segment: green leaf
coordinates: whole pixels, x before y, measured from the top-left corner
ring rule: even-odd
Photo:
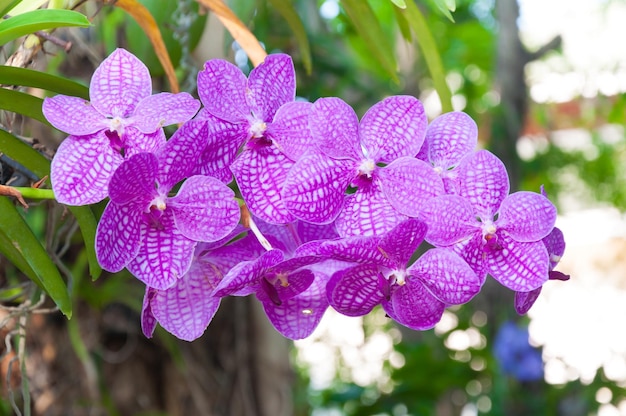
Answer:
[[[412,42],[412,35],[410,26],[406,19],[404,14],[401,9],[395,7],[393,8],[396,20],[398,24],[399,29],[404,39],[408,42]]]
[[[3,231],[0,231],[0,252],[16,267],[22,272],[41,287],[43,286],[37,275],[30,266],[24,257],[15,247]]]
[[[312,62],[310,46],[304,26],[294,7],[294,3],[290,0],[270,0],[270,3],[276,8],[286,21],[294,34],[298,43],[302,56],[302,60],[307,74],[311,74],[312,70]]]
[[[376,16],[367,1],[361,0],[342,0],[341,4],[353,23],[359,35],[365,42],[370,51],[395,82],[399,82],[397,75],[397,66],[395,58],[393,45],[389,43]]]
[[[12,202],[6,197],[0,197],[0,230],[7,238],[4,243],[9,244],[22,256],[35,275],[35,282],[44,289],[57,305],[63,314],[70,318],[72,313],[72,306],[67,287],[58,269],[29,227]],[[5,245],[5,250],[10,251]]]
[[[94,282],[101,275],[102,269],[97,260],[95,249],[95,238],[97,226],[97,220],[90,206],[68,206],[68,208],[75,217],[79,225],[87,254],[90,274]]]
[[[404,9],[406,8],[406,4],[405,0],[391,0],[396,6],[402,9]]]
[[[19,3],[22,1],[20,0],[0,0],[0,18],[3,17],[12,9]]]
[[[436,43],[432,34],[428,27],[425,19],[421,12],[415,3],[411,1],[407,3],[407,8],[404,12],[409,23],[417,39],[421,49],[435,88],[441,102],[442,110],[444,113],[453,111],[451,93],[446,81],[445,74],[442,62]]]
[[[50,161],[41,154],[25,143],[17,137],[8,132],[3,129],[0,129],[0,151],[19,163],[31,171],[40,178],[50,174]],[[2,91],[0,88],[0,97]]]
[[[0,45],[3,45],[19,37],[39,31],[44,30],[70,26],[87,27],[91,25],[88,19],[81,13],[69,10],[49,9],[41,9],[28,12],[0,21]]]
[[[456,9],[456,1],[454,0],[435,0],[435,3],[437,7],[451,22],[455,22],[451,12],[454,12]]]
[[[13,112],[18,113],[36,120],[46,125],[51,126],[42,113],[42,107],[43,99],[24,93],[18,91],[0,88],[0,109]]]
[[[0,85],[5,85],[22,86],[38,88],[57,93],[66,95],[79,97],[88,100],[89,98],[89,92],[88,87],[74,81],[61,77],[29,69],[7,66],[0,66]]]

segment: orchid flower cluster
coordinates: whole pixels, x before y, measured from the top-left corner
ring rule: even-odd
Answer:
[[[61,95],[45,99],[42,111],[53,126],[69,134],[52,160],[51,181],[57,201],[70,205],[86,205],[109,199],[98,225],[95,244],[98,261],[106,271],[117,272],[125,268],[146,285],[141,322],[144,335],[151,337],[157,323],[182,340],[194,340],[204,333],[224,296],[257,296],[274,328],[291,340],[310,336],[329,306],[348,316],[365,315],[378,305],[396,322],[419,331],[434,327],[448,306],[466,303],[479,292],[488,274],[517,294],[515,306],[519,313],[526,313],[550,277],[565,277],[553,270],[564,250],[563,235],[555,227],[556,209],[543,193],[521,192],[509,194],[509,180],[503,163],[487,150],[477,150],[477,125],[463,112],[444,113],[429,124],[420,100],[410,96],[391,96],[372,106],[360,120],[352,108],[340,98],[321,98],[312,103],[296,99],[295,69],[289,55],[272,53],[246,77],[234,64],[218,59],[207,61],[197,77],[199,101],[187,93],[151,95],[151,78],[145,65],[129,52],[118,48],[96,69],[90,84],[90,101]],[[432,246],[413,262],[414,255],[424,240]],[[163,126],[180,124],[174,134],[167,140]]]

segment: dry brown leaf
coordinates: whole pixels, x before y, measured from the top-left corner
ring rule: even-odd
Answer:
[[[15,197],[22,206],[26,209],[29,207],[28,205],[23,198],[22,194],[17,190],[13,187],[4,185],[0,185],[0,195],[7,196]]]
[[[235,40],[239,43],[240,47],[244,50],[255,67],[262,63],[267,55],[266,51],[262,47],[258,40],[243,23],[222,0],[197,0],[200,4],[213,12],[219,19]]]

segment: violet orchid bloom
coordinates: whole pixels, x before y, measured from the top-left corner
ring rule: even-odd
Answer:
[[[114,172],[124,159],[140,152],[156,152],[166,141],[162,126],[184,122],[192,118],[200,106],[199,102],[187,93],[161,93],[151,96],[152,86],[149,70],[140,60],[124,49],[117,49],[95,70],[90,83],[90,102],[77,97],[58,95],[44,100],[42,110],[46,118],[53,126],[69,135],[60,145],[51,163],[51,181],[56,200],[67,205],[84,205],[98,202],[107,197],[108,184]]]
[[[468,159],[459,167],[458,178],[459,190],[458,195],[441,195],[427,201],[420,217],[428,224],[427,242],[439,247],[451,247],[462,256],[482,279],[488,273],[505,286],[515,291],[530,291],[539,287],[548,279],[549,257],[542,239],[552,231],[556,218],[556,208],[544,195],[530,192],[517,192],[509,195],[509,184],[507,172],[503,164],[496,156],[485,150],[480,150]]]
[[[232,190],[215,178],[196,175],[185,180],[176,196],[170,197],[169,193],[176,184],[186,178],[196,156],[194,143],[206,126],[204,122],[190,121],[183,125],[157,154],[141,153],[126,160],[113,175],[109,185],[110,203],[106,206],[97,229],[95,245],[98,261],[106,271],[117,272],[125,267],[148,286],[160,290],[169,289],[189,269],[197,241],[213,241],[221,239],[230,233],[239,222],[239,209]]]
[[[564,281],[569,280],[570,276],[554,270],[560,261],[565,251],[565,243],[563,233],[559,228],[555,227],[550,234],[542,239],[549,255],[549,280],[559,280]],[[523,315],[527,313],[534,304],[541,292],[543,285],[538,288],[528,292],[516,292],[514,304],[516,311],[519,315]]]
[[[424,143],[416,158],[427,161],[442,179],[445,187],[446,193],[453,194],[457,193],[457,168],[463,159],[472,153],[477,145],[478,131],[476,123],[464,112],[450,112],[441,115],[433,120],[428,126]]]
[[[227,272],[239,262],[252,260],[263,253],[263,249],[254,236],[250,234],[225,246],[227,242],[242,231],[238,226],[236,230],[220,241],[213,243],[199,243],[196,248],[190,269],[182,278],[178,279],[173,287],[165,290],[158,290],[150,287],[146,287],[142,311],[142,329],[146,337],[151,338],[157,322],[166,330],[182,340],[191,341],[200,337],[209,325],[219,306],[221,298],[213,295],[214,290]]]
[[[389,316],[401,324],[413,329],[423,330],[432,328],[440,319],[445,308],[450,305],[466,303],[480,291],[481,282],[469,265],[453,252],[445,249],[430,249],[413,264],[409,266],[409,260],[423,240],[426,233],[426,224],[416,219],[407,219],[381,237],[350,237],[321,244],[317,250],[319,254],[342,260],[361,263],[333,274],[327,286],[327,295],[331,306],[341,313],[350,316],[357,316],[369,313],[376,305],[381,304]]]
[[[226,61],[217,59],[208,61],[198,75],[198,92],[204,108],[198,117],[207,119],[210,124],[208,145],[201,161],[201,172],[218,177],[226,182],[230,181],[230,174],[225,172],[229,167],[235,177],[243,198],[252,214],[269,222],[279,224],[291,222],[295,219],[285,208],[281,198],[281,192],[286,175],[293,164],[305,151],[312,142],[312,137],[308,128],[308,115],[311,104],[306,102],[295,102],[295,72],[291,58],[284,54],[271,54],[266,57],[264,62],[252,70],[248,78],[234,65]],[[243,144],[243,151],[235,158]]]
[[[443,185],[439,176],[425,163],[414,158],[423,143],[427,122],[421,101],[409,96],[394,96],[377,103],[364,115],[360,123],[353,109],[339,98],[321,98],[313,104],[309,124],[320,152],[310,152],[300,158],[288,174],[282,196],[288,209],[299,219],[320,224],[335,222],[338,233],[343,236],[381,234],[389,230],[412,214],[427,199],[443,192]],[[351,194],[345,194],[349,187],[355,187],[356,191]]]

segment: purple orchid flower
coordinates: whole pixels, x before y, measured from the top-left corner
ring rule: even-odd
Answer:
[[[166,142],[162,127],[167,125],[184,122],[192,118],[201,104],[188,93],[171,94],[165,93],[151,95],[152,85],[148,68],[132,54],[123,49],[116,49],[94,72],[90,85],[90,102],[77,97],[61,95],[45,99],[42,110],[47,120],[56,128],[70,135],[61,144],[51,164],[51,180],[56,199],[62,203],[70,205],[84,205],[98,202],[107,197],[108,184],[114,172],[124,159],[141,152],[155,152]]]
[[[425,163],[414,158],[424,139],[427,121],[422,104],[416,98],[408,96],[394,96],[379,102],[366,113],[360,123],[353,109],[339,98],[321,98],[313,104],[309,124],[320,152],[309,152],[299,159],[288,174],[283,191],[283,199],[287,208],[296,217],[305,221],[321,224],[335,222],[338,233],[343,236],[358,235],[372,235],[384,233],[411,215],[416,215],[423,201],[443,192],[443,185],[438,175]],[[345,194],[350,186],[357,189],[353,194]]]
[[[459,167],[458,177],[459,195],[441,195],[427,201],[420,217],[428,224],[427,242],[439,247],[451,247],[462,256],[482,279],[488,273],[505,286],[515,291],[531,291],[541,286],[548,278],[549,256],[542,239],[552,231],[556,218],[556,208],[544,195],[530,192],[518,192],[508,195],[509,189],[508,175],[504,166],[498,158],[484,149],[477,152]]]
[[[157,322],[166,330],[182,340],[191,341],[200,337],[209,325],[219,306],[221,298],[213,295],[215,289],[223,277],[233,267],[240,262],[252,260],[261,254],[264,250],[253,235],[249,234],[225,246],[225,244],[242,231],[241,227],[237,227],[235,231],[231,232],[226,238],[214,243],[199,243],[196,248],[190,269],[182,278],[178,279],[173,287],[165,290],[158,290],[150,287],[146,287],[142,311],[142,329],[146,337],[151,338]]]
[[[445,249],[430,249],[413,264],[409,266],[409,260],[423,240],[426,233],[426,225],[418,219],[407,219],[381,237],[350,237],[322,243],[316,250],[319,254],[346,261],[358,262],[358,265],[336,272],[327,284],[327,295],[331,306],[341,313],[350,316],[357,316],[367,314],[380,303],[388,315],[399,323],[413,329],[420,330],[431,329],[440,319],[446,306],[466,303],[480,291],[481,282],[469,265],[453,252]]]
[[[183,125],[157,154],[141,153],[126,160],[113,175],[109,185],[110,201],[103,212],[96,234],[96,252],[99,262],[106,271],[117,272],[125,267],[148,286],[160,290],[169,289],[189,269],[197,241],[213,241],[221,239],[230,233],[239,222],[239,208],[234,196],[234,192],[217,179],[198,175],[189,177],[181,186],[176,196],[170,197],[169,193],[176,184],[186,178],[197,155],[193,144],[206,128],[206,122],[190,121]]]
[[[457,177],[457,168],[465,157],[472,154],[477,144],[478,132],[476,123],[464,112],[449,112],[441,115],[433,120],[428,126],[424,143],[417,158],[430,163],[437,174],[441,176],[447,193],[454,194],[458,192]]]
[[[559,228],[555,227],[548,236],[544,237],[542,241],[546,248],[549,255],[549,267],[548,280],[559,280],[564,281],[569,280],[570,276],[558,271],[553,270],[560,262],[565,250],[565,243],[563,233]],[[543,285],[538,288],[528,292],[516,292],[514,304],[516,311],[519,315],[523,315],[528,312],[538,298],[541,292]]]
[[[198,75],[198,92],[204,108],[199,117],[210,121],[209,142],[201,163],[202,172],[216,176],[228,182],[231,175],[224,170],[230,168],[251,213],[268,222],[279,224],[291,222],[295,219],[285,208],[281,198],[281,190],[287,173],[293,164],[305,151],[313,140],[308,127],[308,115],[311,104],[306,102],[295,102],[295,72],[291,58],[284,54],[272,54],[267,56],[264,62],[252,70],[248,78],[234,65],[226,61],[217,59],[206,62],[204,69]],[[236,159],[237,151],[245,144],[241,153]]]

